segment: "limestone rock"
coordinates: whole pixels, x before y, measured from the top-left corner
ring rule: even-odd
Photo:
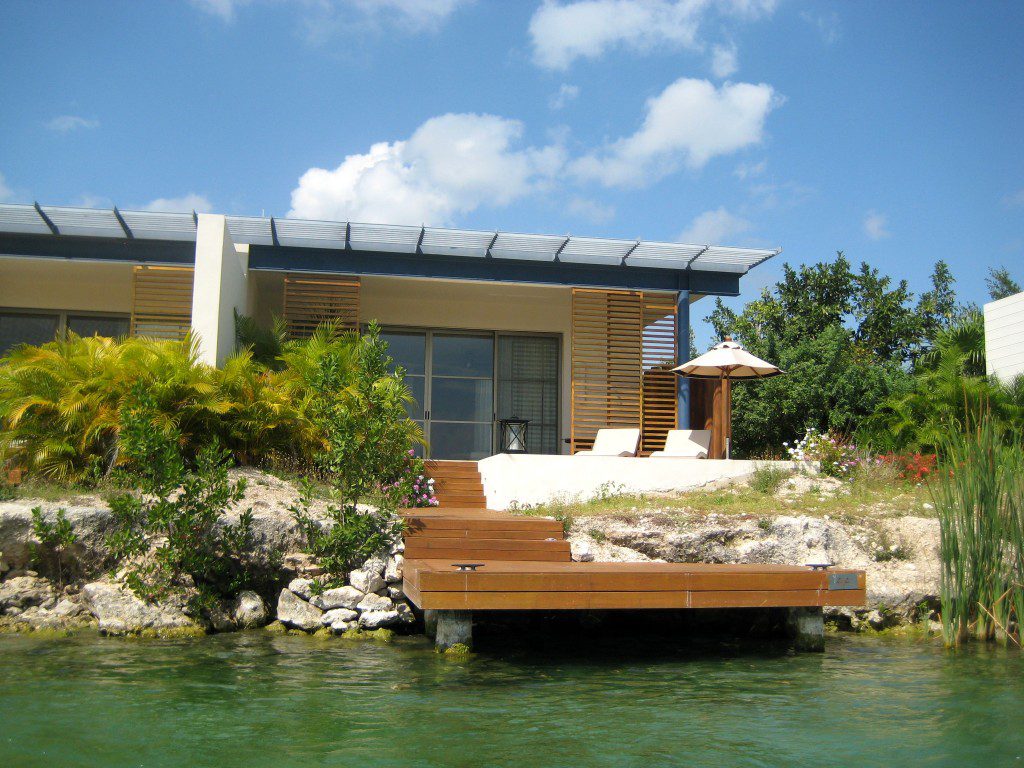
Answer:
[[[0,583],[0,613],[9,612],[12,607],[22,610],[32,606],[39,606],[49,602],[51,606],[56,604],[56,595],[51,584],[46,579],[26,575],[10,578]]]
[[[342,634],[351,630],[357,629],[359,626],[358,620],[350,621],[339,620],[331,624],[330,627],[331,631],[335,634]]]
[[[323,574],[323,570],[313,556],[307,553],[301,552],[292,552],[285,555],[282,560],[282,565],[285,570],[294,573],[296,577],[305,578],[312,578]]]
[[[361,568],[364,571],[382,577],[385,571],[387,564],[387,558],[380,556],[373,556],[365,561]],[[369,590],[373,591],[377,590]]]
[[[183,629],[201,629],[197,623],[175,606],[148,603],[139,598],[125,586],[108,582],[94,582],[84,585],[82,592],[85,605],[98,621],[100,631],[107,634],[129,634],[152,630],[162,632]]]
[[[349,581],[352,586],[364,593],[374,593],[387,586],[381,575],[365,569],[355,569],[349,575]]]
[[[341,622],[346,623],[356,621],[359,615],[357,611],[345,608],[337,608],[324,612],[321,618],[321,624],[326,625],[332,625],[337,622]]]
[[[584,540],[571,541],[572,560],[579,562],[592,562],[595,558],[590,543]]]
[[[414,613],[408,604],[404,603],[397,603],[395,609],[398,614],[400,624],[410,625],[415,624],[416,620]]]
[[[359,625],[365,629],[371,630],[392,625],[398,622],[400,618],[398,611],[394,610],[370,610],[362,613],[359,618]]]
[[[404,556],[400,554],[396,554],[388,559],[383,576],[385,581],[389,584],[401,582],[403,578],[404,560]]]
[[[251,590],[243,590],[237,596],[234,603],[232,614],[234,620],[239,627],[246,628],[260,627],[266,624],[270,617],[268,608],[261,596]]]
[[[404,594],[400,584],[393,585],[388,585],[386,594],[390,598],[396,601],[404,598]]]
[[[374,594],[367,594],[359,603],[356,607],[362,612],[373,611],[390,611],[394,609],[394,602],[389,598]]]
[[[277,607],[277,618],[284,624],[307,631],[312,631],[321,626],[322,611],[299,597],[296,593],[289,589],[283,589],[279,596]]]
[[[309,601],[315,606],[323,610],[329,610],[341,608],[352,609],[363,599],[364,593],[352,586],[345,586],[338,588],[324,590],[321,594],[313,596]]]
[[[215,604],[203,611],[203,616],[208,622],[211,628],[216,632],[225,632],[235,630],[238,626],[234,618],[233,611],[233,607],[224,601],[217,601]]]
[[[295,578],[288,585],[288,589],[296,595],[307,601],[310,600],[313,595],[312,587],[313,583],[311,579],[305,578]]]

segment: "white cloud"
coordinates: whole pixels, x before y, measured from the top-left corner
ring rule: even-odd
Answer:
[[[551,109],[558,110],[562,109],[570,102],[574,100],[579,96],[580,88],[575,85],[563,83],[556,94],[549,99],[549,105]]]
[[[1024,188],[1023,188],[1015,192],[1007,195],[1003,199],[1003,204],[1007,207],[1024,207]]]
[[[582,219],[594,224],[602,224],[607,223],[613,219],[616,211],[613,206],[603,204],[593,200],[581,197],[573,197],[569,202],[567,209],[568,214],[574,217]]]
[[[6,202],[13,198],[15,192],[7,185],[5,177],[1,172],[0,175],[0,202]]]
[[[741,181],[762,175],[767,170],[767,160],[763,159],[756,163],[742,163],[735,168],[734,175]]]
[[[432,26],[446,18],[459,7],[472,0],[291,0],[292,5],[320,20],[345,15],[350,22],[353,13],[359,13],[365,20],[388,21],[418,27]],[[192,4],[200,10],[220,18],[226,22],[233,22],[237,10],[252,4],[253,0],[191,0]]]
[[[640,186],[669,174],[682,165],[698,170],[716,156],[729,154],[761,142],[766,116],[781,100],[768,84],[728,83],[716,88],[710,81],[682,78],[669,86],[659,95],[648,100],[643,125],[635,134],[610,143],[599,152],[588,155],[574,162],[571,169],[581,178],[598,180],[606,185]]]
[[[61,133],[67,133],[79,129],[93,129],[99,127],[100,124],[98,120],[84,118],[76,115],[62,115],[49,120],[44,124],[47,129]]]
[[[170,198],[157,198],[142,206],[140,210],[164,212],[210,212],[213,208],[212,203],[203,195],[195,193],[189,193],[180,197]]]
[[[697,216],[686,230],[680,234],[678,240],[685,243],[721,245],[728,240],[749,231],[752,225],[748,220],[733,214],[723,207],[713,210],[705,211]]]
[[[827,45],[831,45],[837,42],[841,36],[841,23],[839,15],[834,11],[827,13],[815,13],[806,10],[801,13],[801,18],[818,32],[823,42]]]
[[[729,77],[737,71],[739,67],[738,62],[738,52],[734,43],[728,46],[722,45],[715,45],[712,51],[711,70],[715,77],[722,79]]]
[[[879,240],[889,237],[891,233],[887,229],[888,223],[887,216],[876,211],[869,211],[864,220],[863,227],[865,233],[871,240]]]
[[[629,0],[578,0],[566,3],[546,0],[531,17],[529,30],[537,64],[549,69],[565,69],[577,59],[598,58],[611,49],[622,48],[637,51],[646,51],[657,48],[700,50],[705,46],[699,35],[701,23],[710,11],[747,20],[770,14],[774,9],[776,0]]]
[[[513,148],[523,135],[522,123],[491,115],[448,114],[426,120],[408,140],[373,144],[366,154],[348,155],[336,169],[311,168],[302,175],[292,194],[289,216],[316,219],[335,219],[382,223],[449,224],[457,214],[470,212],[482,205],[502,206],[546,186],[566,161],[561,146]]]

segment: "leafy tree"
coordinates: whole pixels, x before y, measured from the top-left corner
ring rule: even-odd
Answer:
[[[294,380],[292,385],[310,422],[317,428],[321,444],[314,460],[323,477],[333,483],[339,504],[328,506],[329,526],[321,527],[310,513],[308,498],[292,512],[306,535],[309,552],[316,555],[334,582],[340,579],[349,566],[383,548],[396,537],[402,528],[393,515],[399,503],[409,495],[409,453],[414,442],[422,438],[418,426],[407,417],[405,406],[412,399],[400,370],[395,370],[377,326],[371,325],[365,335],[341,332],[337,325],[322,325],[306,344],[288,344],[283,356]],[[375,512],[360,507],[369,501],[376,506]]]
[[[110,498],[115,528],[107,543],[114,557],[125,566],[127,586],[145,600],[162,600],[174,595],[183,598],[194,615],[211,609],[218,598],[233,595],[243,588],[257,586],[261,565],[254,558],[251,536],[252,510],[243,511],[236,523],[228,522],[224,514],[244,497],[245,481],[230,482],[227,475],[228,455],[213,441],[200,451],[192,468],[188,467],[180,449],[180,434],[173,425],[162,424],[161,413],[151,392],[141,384],[133,388],[122,413],[121,445],[136,471],[130,479],[136,490]]]
[[[66,509],[62,508],[57,511],[52,522],[45,518],[41,507],[37,506],[31,510],[33,534],[38,542],[30,545],[31,560],[37,565],[47,569],[54,573],[58,587],[63,587],[66,568],[64,560],[65,553],[78,542],[78,535],[74,532],[72,523],[66,517]]]
[[[1005,267],[989,268],[989,275],[985,281],[991,300],[995,301],[1019,293],[1024,289],[1011,276],[1008,270]]]

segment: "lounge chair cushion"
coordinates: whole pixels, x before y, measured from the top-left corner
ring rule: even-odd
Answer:
[[[573,455],[616,456],[632,457],[636,455],[640,437],[640,429],[599,429],[591,450],[578,451]]]
[[[652,452],[651,457],[698,458],[707,458],[710,448],[711,430],[670,430],[666,436],[665,450]]]

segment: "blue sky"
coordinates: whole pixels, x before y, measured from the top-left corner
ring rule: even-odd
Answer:
[[[0,198],[6,201],[190,209],[592,235],[784,247],[783,256],[743,279],[744,299],[777,277],[782,262],[811,263],[841,250],[923,290],[935,259],[951,263],[963,299],[984,302],[987,267],[1002,264],[1024,279],[1024,55],[1024,3],[801,3],[794,0],[592,0],[554,3],[439,0],[223,0],[78,3],[33,1],[0,6]]]

